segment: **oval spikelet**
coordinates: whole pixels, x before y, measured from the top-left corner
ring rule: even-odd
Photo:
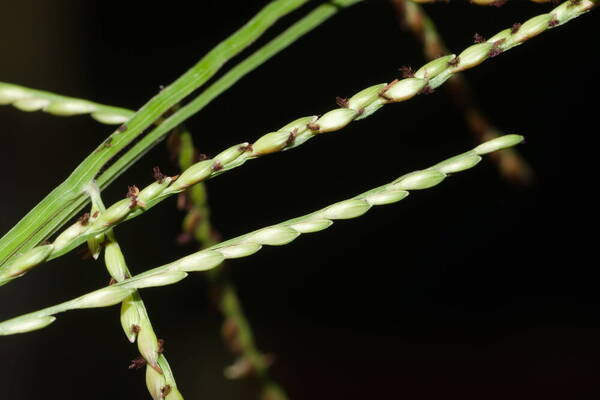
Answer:
[[[130,283],[126,281],[120,286],[130,288],[136,288],[138,289],[150,287],[157,287],[170,285],[178,282],[186,278],[188,275],[186,272],[174,270],[175,271],[166,271],[138,279],[137,278],[131,281]]]
[[[384,84],[380,84],[374,85],[359,92],[352,96],[348,101],[348,108],[350,108],[358,111],[366,107],[379,98],[380,91],[386,86],[385,82]]]
[[[417,190],[430,188],[438,184],[446,178],[446,174],[442,172],[434,170],[424,170],[420,171],[416,171],[406,175],[393,182],[392,185],[395,189],[408,190]]]
[[[42,316],[40,317],[21,317],[10,320],[0,323],[0,335],[9,335],[28,332],[44,328],[55,321],[57,317],[51,316]]]
[[[513,29],[509,28],[508,28],[501,31],[487,40],[488,43],[492,43],[497,42],[501,40],[507,40],[511,37]]]
[[[131,209],[131,200],[127,198],[119,201],[115,203],[99,215],[97,219],[92,223],[93,227],[92,226],[91,231],[99,231],[105,228],[105,227],[113,225],[120,221],[124,218],[130,213]]]
[[[0,84],[0,104],[10,104],[20,99],[27,98],[30,94],[20,88],[9,86],[5,86],[4,84]]]
[[[30,112],[39,110],[45,107],[50,103],[48,100],[40,98],[35,98],[26,98],[15,101],[13,105],[21,111]]]
[[[213,161],[225,165],[230,163],[236,159],[245,152],[247,147],[250,143],[243,143],[238,145],[231,147],[223,151],[213,158]]]
[[[238,244],[235,245],[222,247],[215,250],[219,252],[224,256],[225,259],[231,259],[245,257],[253,254],[259,251],[263,246],[259,244],[254,242],[247,242]]]
[[[78,223],[73,224],[62,232],[53,242],[54,248],[57,252],[61,250],[65,247],[72,243],[73,240],[87,231],[88,227],[81,224],[82,223],[76,222]]]
[[[318,118],[318,116],[310,116],[308,117],[303,117],[296,120],[286,125],[279,129],[279,131],[291,132],[295,130],[299,132],[301,132],[307,129],[306,125],[315,122]]]
[[[480,162],[482,158],[473,151],[472,151],[456,156],[439,163],[431,168],[447,174],[458,172],[472,168]]]
[[[180,259],[171,264],[169,268],[171,270],[188,271],[186,272],[195,271],[202,271],[211,269],[221,264],[224,260],[223,256],[219,251],[205,250],[190,255]]]
[[[399,201],[403,199],[409,195],[409,192],[404,190],[397,190],[393,189],[391,190],[385,190],[367,195],[366,200],[372,205],[382,205],[394,203]]]
[[[357,217],[365,213],[369,210],[371,206],[368,202],[364,200],[354,199],[350,199],[331,205],[318,214],[324,218],[336,220],[337,219],[349,219]]]
[[[311,233],[321,231],[327,228],[333,224],[333,221],[326,219],[314,219],[310,220],[296,223],[290,225],[291,228],[301,233]]]
[[[48,245],[38,246],[31,249],[16,258],[7,266],[0,270],[0,277],[12,277],[20,275],[43,262],[51,253],[54,249],[54,245],[50,244]]]
[[[252,146],[254,155],[259,156],[268,154],[280,151],[285,148],[289,141],[292,133],[287,131],[278,131],[266,134],[257,140]]]
[[[454,67],[453,71],[455,72],[460,71],[471,68],[480,64],[488,58],[494,44],[485,42],[473,45],[464,50],[459,56],[459,63]]]
[[[353,109],[347,108],[340,108],[328,112],[323,115],[315,122],[319,127],[319,133],[324,133],[338,130],[348,125],[351,121],[355,119],[358,114],[358,112]]]
[[[582,0],[576,1],[566,1],[561,4],[557,7],[552,10],[551,13],[557,20],[561,21],[565,21],[571,18],[574,14],[583,12],[592,8],[596,6],[597,2],[594,0]]]
[[[182,190],[187,187],[202,181],[209,177],[213,171],[213,160],[204,160],[192,165],[181,174],[176,181],[172,183],[171,188],[176,191]]]
[[[128,339],[131,343],[135,342],[137,335],[136,328],[135,330],[134,326],[140,326],[140,315],[138,309],[136,305],[136,301],[134,295],[130,295],[122,301],[120,316],[120,321],[123,329]]]
[[[477,154],[481,155],[514,146],[520,143],[524,140],[524,136],[513,134],[509,134],[491,140],[483,143],[476,147],[473,151]]]
[[[518,31],[512,36],[511,41],[517,43],[525,41],[533,37],[538,35],[548,29],[549,25],[553,18],[553,14],[543,14],[532,18],[527,21],[521,25]]]
[[[431,79],[438,75],[445,70],[448,66],[448,62],[455,58],[455,55],[452,54],[438,58],[426,64],[414,73],[414,77],[422,79]]]
[[[159,345],[156,335],[147,319],[142,319],[138,328],[137,339],[138,350],[142,356],[150,366],[157,367]]]
[[[145,375],[146,385],[148,390],[151,395],[153,400],[163,400],[162,392],[162,388],[166,385],[166,381],[164,375],[160,373],[150,366],[147,366],[146,369],[146,377]]]
[[[118,243],[114,241],[107,241],[104,246],[105,249],[104,253],[105,265],[110,275],[116,279],[119,282],[127,278],[126,274],[127,268],[126,262],[124,258],[123,254]]]
[[[55,101],[50,104],[44,108],[44,111],[54,115],[64,116],[68,116],[89,113],[96,110],[96,107],[92,104],[86,102],[73,100],[75,101]]]
[[[407,100],[411,98],[420,93],[427,84],[427,80],[416,78],[407,78],[402,80],[398,81],[393,84],[384,92],[385,98],[392,102],[397,102]]]
[[[289,243],[301,234],[288,226],[278,225],[259,230],[253,234],[251,234],[249,240],[257,242],[264,245],[269,245],[273,246],[282,245]]]
[[[95,112],[91,114],[94,119],[101,123],[110,125],[117,124],[121,124],[127,122],[129,119],[129,117],[115,113],[107,112]]]
[[[132,290],[113,285],[114,286],[109,286],[80,297],[76,299],[73,303],[76,306],[71,308],[94,308],[111,306],[119,303],[131,294]]]
[[[138,200],[144,203],[147,203],[155,199],[160,196],[169,185],[173,179],[170,177],[164,177],[161,182],[156,181],[149,185],[144,188],[138,195]]]

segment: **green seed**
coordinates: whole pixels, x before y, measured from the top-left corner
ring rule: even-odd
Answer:
[[[44,111],[54,115],[63,116],[67,116],[90,113],[96,110],[96,107],[92,104],[87,102],[81,101],[73,101],[65,102],[55,101],[48,105],[49,106],[44,107]]]
[[[202,271],[211,269],[221,264],[224,260],[223,255],[217,251],[209,251],[205,250],[185,257],[169,265],[171,270],[188,271],[186,272],[195,271]]]
[[[508,134],[483,143],[476,147],[473,151],[477,154],[481,155],[496,151],[510,147],[514,146],[520,143],[524,140],[524,136],[513,134]]]
[[[147,203],[155,199],[161,195],[170,184],[173,178],[170,177],[166,177],[160,182],[154,182],[143,189],[138,195],[138,199],[143,203]]]
[[[354,199],[350,199],[331,205],[318,214],[323,218],[336,220],[339,219],[347,219],[354,218],[361,215],[365,213],[370,209],[371,205],[364,200]]]
[[[514,43],[520,43],[525,41],[533,37],[538,35],[548,29],[549,25],[553,18],[553,14],[543,14],[532,18],[522,24],[518,31],[512,36],[511,41]]]
[[[188,276],[187,272],[179,271],[166,271],[159,273],[155,274],[139,279],[134,280],[130,282],[125,282],[120,286],[127,288],[133,288],[140,289],[150,287],[154,287],[165,286],[173,284],[178,282],[182,280]]]
[[[57,317],[51,316],[43,316],[39,317],[20,318],[6,321],[0,324],[0,335],[9,335],[28,332],[44,328],[55,321]]]
[[[295,223],[290,225],[291,228],[296,231],[302,233],[311,233],[320,231],[326,229],[334,223],[328,219],[313,219],[311,220]]]
[[[389,87],[384,93],[385,96],[390,99],[391,102],[398,102],[407,100],[411,98],[420,93],[427,84],[427,81],[423,79],[413,78],[408,78],[396,82]]]
[[[19,256],[10,264],[0,270],[0,278],[17,276],[22,274],[43,262],[50,255],[54,248],[54,245],[50,244],[35,247]]]
[[[140,317],[134,296],[130,295],[122,301],[120,316],[120,321],[123,329],[128,339],[131,343],[135,342],[137,335],[135,331],[134,326],[140,326]]]
[[[230,246],[221,247],[216,250],[221,253],[225,259],[231,259],[245,257],[254,254],[262,248],[262,245],[254,242],[249,242],[245,243],[242,243]]]
[[[456,56],[452,54],[438,58],[426,64],[414,73],[414,77],[422,79],[431,79],[435,77],[444,71],[448,68],[448,62],[454,59]]]
[[[390,190],[385,190],[378,192],[373,193],[367,196],[366,199],[370,205],[382,205],[394,203],[401,200],[409,195],[409,191],[392,189]]]
[[[348,107],[357,111],[365,108],[366,107],[378,98],[381,91],[386,85],[387,84],[380,84],[374,85],[359,92],[353,96],[348,100]]]
[[[431,168],[437,170],[443,173],[448,174],[462,171],[468,169],[472,168],[480,162],[482,158],[473,151],[472,151],[453,157],[438,164]]]
[[[293,132],[281,131],[277,132],[272,132],[265,135],[258,139],[253,145],[253,154],[256,156],[260,156],[280,151],[287,145]]]
[[[155,367],[159,364],[157,363],[158,357],[158,340],[154,332],[150,323],[147,319],[142,319],[139,326],[137,336],[137,343],[139,352],[149,365]]]
[[[453,72],[462,71],[471,68],[480,64],[488,58],[489,54],[492,49],[494,45],[491,43],[483,42],[485,43],[481,43],[473,45],[464,50],[459,56],[459,63],[453,68]]]
[[[423,170],[421,171],[417,171],[406,175],[393,182],[391,186],[395,189],[408,190],[417,190],[426,189],[435,186],[445,179],[446,174],[435,170]]]
[[[499,41],[504,40],[509,40],[512,34],[513,29],[512,28],[508,28],[499,32],[485,42],[492,43],[492,44]]]
[[[247,151],[245,149],[250,143],[243,143],[238,145],[231,147],[223,151],[213,158],[213,161],[224,165],[228,164],[232,162]]]
[[[166,385],[166,381],[163,374],[161,374],[153,368],[151,366],[147,366],[146,369],[146,377],[145,375],[146,385],[148,390],[151,395],[153,400],[163,400],[162,392],[162,388]]]
[[[315,122],[318,118],[318,116],[310,116],[308,117],[303,117],[296,120],[286,125],[279,129],[279,131],[291,132],[295,130],[299,133],[303,131],[307,130],[307,125]]]
[[[282,226],[273,226],[266,228],[262,229],[256,232],[250,236],[250,240],[265,245],[269,245],[274,246],[283,245],[289,243],[301,234],[290,227]]]
[[[94,119],[101,123],[111,125],[122,124],[128,121],[129,117],[120,114],[108,112],[95,112],[91,114]]]
[[[180,191],[192,185],[202,181],[209,177],[213,171],[213,164],[214,164],[212,160],[205,160],[194,164],[180,175],[176,181],[171,184],[170,190],[175,191]]]
[[[75,306],[72,308],[77,308],[81,309],[86,308],[94,308],[111,306],[119,303],[131,294],[132,290],[117,286],[109,286],[80,297],[74,301]]]
[[[61,250],[69,245],[77,238],[87,231],[89,227],[77,222],[65,230],[55,239],[53,243],[54,247],[54,251],[57,252]]]
[[[29,97],[30,95],[29,93],[21,89],[14,87],[0,87],[0,104],[4,105],[6,104],[10,104],[18,100]]]
[[[39,98],[26,98],[19,100],[15,101],[13,104],[16,108],[22,111],[29,112],[36,111],[42,109],[47,106],[50,102],[48,100]]]
[[[319,118],[316,122],[319,127],[318,133],[322,133],[336,131],[342,128],[347,125],[353,120],[355,119],[358,114],[358,112],[353,109],[347,108],[340,108],[328,112]]]

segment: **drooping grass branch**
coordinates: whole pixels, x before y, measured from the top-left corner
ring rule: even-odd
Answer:
[[[137,342],[139,351],[141,355],[140,359],[132,361],[130,368],[141,368],[145,363],[146,371],[146,383],[149,391],[154,400],[169,399],[183,399],[175,380],[169,364],[164,354],[164,340],[158,339],[149,317],[144,302],[136,289],[122,301],[121,312],[121,323],[124,331],[130,342]],[[106,233],[105,252],[105,260],[106,266],[115,282],[121,282],[131,276],[125,262],[124,257],[112,231]]]
[[[276,400],[287,400],[287,395],[281,386],[270,376],[269,369],[271,362],[269,356],[262,353],[258,348],[255,342],[251,326],[244,312],[235,287],[229,275],[229,267],[225,262],[207,273],[214,294],[211,298],[223,315],[222,336],[229,350],[238,357],[235,363],[225,369],[225,376],[231,379],[235,379],[252,375],[257,377],[261,386],[261,399]],[[180,195],[179,206],[187,210],[182,226],[183,233],[178,240],[181,244],[194,240],[203,248],[207,248],[217,245],[219,234],[211,223],[210,212],[205,184],[201,182]],[[193,165],[200,153],[195,148],[191,134],[186,130],[182,130],[170,136],[168,144],[171,153],[177,158],[180,169],[183,171]]]
[[[433,60],[441,55],[449,53],[442,38],[439,34],[434,23],[422,7],[410,0],[391,0],[396,10],[400,25],[410,31],[416,39],[422,42],[425,55],[429,60]],[[477,104],[473,97],[472,91],[462,73],[455,73],[447,82],[445,88],[454,100],[456,105],[462,112],[471,131],[480,142],[490,140],[500,135],[501,131],[491,123]],[[492,159],[498,164],[500,174],[510,182],[521,185],[529,184],[534,176],[531,168],[515,149],[507,149],[493,155]]]
[[[122,301],[120,316],[121,325],[126,336],[131,343],[137,342],[138,347],[141,357],[132,361],[130,368],[137,368],[146,367],[146,384],[149,392],[154,400],[183,400],[174,378],[171,368],[164,354],[164,340],[158,339],[149,317],[144,303],[138,291],[134,290],[131,294]],[[111,277],[111,284],[123,281],[131,277],[125,258],[112,229],[89,240],[88,245],[92,254],[96,259],[103,247],[105,266]],[[90,185],[87,190],[92,202],[92,208],[88,217],[91,222],[100,216],[105,210],[98,188]]]
[[[320,134],[340,130],[351,122],[367,117],[386,104],[404,101],[422,93],[428,93],[440,86],[454,74],[477,66],[489,58],[494,57],[548,30],[561,25],[587,12],[597,5],[600,0],[582,0],[575,3],[569,0],[548,13],[536,16],[521,24],[505,29],[488,39],[475,44],[462,51],[459,55],[447,55],[430,62],[414,72],[407,73],[408,77],[385,84],[374,85],[356,94],[349,99],[337,99],[340,107],[322,115],[300,118],[277,131],[266,134],[252,144],[244,143],[229,148],[212,159],[198,162],[189,168],[176,179],[165,177],[150,185],[140,192],[136,189],[124,199],[112,205],[95,223],[84,225],[79,222],[72,225],[59,235],[53,244],[38,246],[26,252],[9,264],[0,268],[0,285],[5,284],[46,260],[55,258],[71,250],[91,237],[108,230],[122,222],[137,216],[171,195],[181,192],[193,185],[241,165],[248,160],[264,155],[293,148]],[[190,103],[159,125],[175,128],[182,121],[174,117],[191,105]]]
[[[56,314],[70,310],[110,306],[119,303],[132,294],[134,290],[150,287],[166,286],[178,282],[186,277],[188,272],[205,271],[218,267],[225,259],[239,258],[252,255],[261,249],[263,245],[275,246],[288,244],[302,234],[321,231],[331,226],[334,220],[355,218],[364,214],[373,206],[395,203],[407,197],[410,191],[430,188],[442,182],[448,175],[469,169],[479,163],[482,155],[518,144],[523,140],[521,135],[506,135],[481,144],[472,150],[441,162],[429,168],[404,175],[390,183],[371,190],[349,199],[334,204],[315,212],[252,232],[220,243],[170,263],[147,271],[138,275],[63,303],[5,321],[0,324],[0,335],[7,335],[25,332],[43,328],[55,321]]]
[[[141,156],[149,148],[137,149],[138,154],[133,154],[131,149],[122,156],[120,152],[152,125],[157,123],[168,110],[206,82],[230,59],[238,54],[257,39],[280,18],[304,4],[308,0],[273,0],[241,28],[213,49],[197,63],[174,82],[166,87],[139,109],[128,122],[110,136],[111,147],[101,145],[94,151],[72,172],[70,176],[39,203],[16,225],[0,240],[0,265],[4,264],[20,251],[28,250],[56,231],[78,212],[89,201],[84,191],[85,185],[95,178],[101,188],[116,177],[106,175],[116,173],[114,169],[109,172],[106,168],[109,163],[118,162],[120,171]],[[51,108],[64,110],[69,108],[56,103]]]

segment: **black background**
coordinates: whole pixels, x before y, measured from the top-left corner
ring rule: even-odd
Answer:
[[[466,72],[481,106],[503,131],[525,135],[528,142],[518,148],[537,172],[532,186],[520,189],[504,182],[489,159],[433,189],[415,193],[397,205],[376,208],[360,219],[339,222],[325,232],[304,236],[286,247],[266,248],[255,256],[232,262],[234,279],[261,349],[278,355],[272,372],[294,399],[438,398],[450,396],[468,399],[597,398],[600,337],[595,210],[598,73],[597,12],[593,12]],[[0,4],[0,80],[135,109],[258,11],[263,2],[201,2],[23,1]],[[443,89],[433,94],[388,107],[338,133],[323,135],[295,150],[255,160],[208,183],[214,222],[225,239],[314,210],[471,148],[475,143],[461,116]],[[334,109],[335,98],[398,77],[398,66],[423,64],[420,45],[399,28],[390,3],[369,1],[345,10],[249,75],[187,122],[201,150],[210,155],[236,143],[253,140],[299,117]],[[137,350],[124,339],[115,308],[67,312],[46,330],[0,339],[0,399],[135,399],[148,398],[142,372],[126,369]],[[61,118],[2,107],[0,111],[1,233],[5,232],[71,171],[112,129],[84,117]],[[166,354],[187,399],[254,399],[257,392],[252,380],[228,382],[221,370],[233,360],[220,341],[220,317],[207,299],[207,284],[199,273],[174,286],[146,290],[142,293],[159,336],[167,340]],[[60,302],[107,284],[102,264],[71,254],[49,263],[0,290],[0,320]],[[132,271],[140,272],[194,251],[175,245],[182,215],[171,198],[147,214],[116,229]],[[451,49],[458,52],[470,44],[475,31],[487,36],[547,10],[551,6],[516,0],[501,8],[476,7],[462,2],[427,6]],[[154,164],[175,175],[164,146],[159,145],[103,193],[108,204],[122,197],[130,184],[147,185]],[[257,44],[263,43],[315,5],[311,3],[274,26]]]

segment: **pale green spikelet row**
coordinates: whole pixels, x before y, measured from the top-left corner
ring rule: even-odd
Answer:
[[[0,82],[0,105],[11,104],[20,110],[29,112],[41,110],[55,115],[66,116],[89,114],[94,119],[101,123],[108,124],[120,124],[124,123],[134,115],[133,111],[122,108],[110,106],[76,98],[58,95],[48,92],[32,89],[17,85]]]
[[[122,301],[120,315],[121,324],[126,336],[131,343],[137,342],[139,351],[146,364],[146,369],[152,369],[152,372],[146,372],[146,382],[149,391],[154,400],[166,399],[171,400],[184,399],[178,389],[168,362],[162,353],[163,349],[155,333],[144,303],[138,291],[134,290],[131,294]],[[103,234],[99,235],[92,240],[88,240],[88,245],[93,255],[100,252],[104,247],[104,259],[106,268],[112,278],[111,282],[121,282],[131,277],[125,258],[112,229]],[[91,198],[92,204],[89,220],[91,222],[99,217],[105,210],[98,187],[94,185],[89,185],[86,189]]]
[[[428,60],[435,60],[439,55],[449,53],[442,38],[439,34],[433,21],[421,6],[410,0],[392,0],[393,4],[396,8],[400,24],[410,30],[414,37],[423,44],[423,51]],[[471,89],[462,73],[455,73],[447,82],[445,86],[447,92],[455,101],[455,105],[463,111],[464,117],[471,131],[479,142],[490,140],[501,135],[501,131],[491,123],[474,100]],[[497,153],[491,159],[497,163],[500,174],[510,182],[522,185],[530,184],[534,174],[531,168],[515,149],[508,149],[505,151]]]
[[[196,163],[185,171],[175,180],[169,177],[148,186],[136,197],[139,201],[122,200],[112,205],[95,223],[85,227],[80,223],[74,224],[61,233],[52,245],[41,246],[46,250],[32,249],[9,264],[0,268],[0,285],[6,284],[41,262],[60,256],[89,238],[113,227],[121,222],[135,217],[172,194],[178,193],[197,183],[239,166],[251,159],[268,154],[293,148],[320,134],[340,130],[354,120],[365,118],[386,104],[404,101],[424,92],[428,92],[440,86],[454,74],[474,67],[486,60],[523,43],[547,30],[565,23],[587,12],[595,6],[600,0],[581,0],[575,3],[569,0],[547,13],[532,18],[521,25],[503,30],[486,41],[472,45],[458,55],[447,55],[430,62],[416,71],[412,77],[372,86],[361,91],[348,99],[340,99],[342,107],[328,112],[319,117],[313,116],[300,118],[274,132],[268,133],[257,140],[254,144],[244,143],[230,147],[213,158]],[[27,268],[23,268],[23,261],[28,261]],[[35,254],[37,258],[29,258],[29,254]],[[165,125],[173,116],[164,121]],[[37,264],[30,261],[36,260]]]
[[[136,289],[169,285],[178,282],[186,277],[188,272],[211,270],[219,265],[226,259],[246,257],[258,252],[264,245],[276,246],[288,244],[301,234],[321,231],[331,226],[334,220],[355,218],[364,214],[373,206],[395,203],[405,198],[410,191],[430,188],[440,183],[450,174],[470,169],[480,162],[482,155],[522,143],[523,137],[518,135],[506,135],[481,144],[472,150],[441,162],[429,168],[404,175],[390,183],[371,190],[347,200],[336,203],[313,213],[261,229],[218,244],[162,266],[147,271],[141,274],[52,307],[11,319],[0,323],[0,335],[8,335],[43,328],[54,321],[54,315],[68,310],[110,306],[121,302],[134,293]]]

